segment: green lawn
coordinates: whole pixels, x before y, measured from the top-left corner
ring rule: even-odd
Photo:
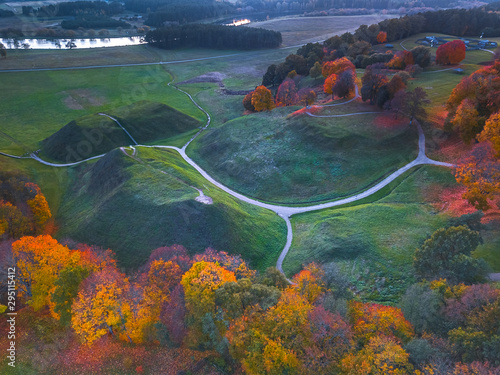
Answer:
[[[171,138],[176,141],[183,138],[188,133],[190,137],[201,126],[201,122],[165,104],[147,101],[139,101],[128,106],[112,109],[106,113],[117,120],[130,135],[128,135],[113,119],[100,115],[88,115],[72,121],[42,142],[42,150],[44,154],[57,161],[66,162],[77,161],[108,152],[119,146],[125,146],[136,143],[147,144],[162,142],[168,144]]]
[[[384,190],[383,194],[368,203],[353,204],[349,207],[333,208],[311,213],[302,214],[292,217],[294,232],[294,240],[283,266],[286,273],[291,275],[299,271],[302,265],[314,261],[321,263],[337,262],[348,276],[363,299],[381,302],[395,302],[414,279],[411,263],[414,251],[426,237],[445,224],[448,219],[448,215],[437,210],[427,199],[433,189],[455,185],[453,177],[446,168],[426,166],[411,171]]]
[[[199,137],[187,151],[197,162],[218,180],[244,194],[267,201],[285,203],[307,203],[346,196],[365,189],[415,158],[417,151],[417,135],[415,130],[408,127],[406,120],[393,121],[393,115],[364,115],[336,118],[314,118],[304,115],[287,118],[287,114],[300,107],[290,108],[279,108],[269,112],[253,114],[229,121],[222,126],[208,130]],[[324,113],[343,113],[342,106],[337,110],[327,109]],[[368,105],[361,105],[367,112],[374,109]],[[384,125],[386,121],[395,122],[388,126]]]
[[[2,92],[10,95],[1,95],[0,108],[3,119],[0,129],[0,150],[15,153],[21,153],[27,150],[36,150],[39,142],[53,134],[69,122],[79,117],[100,112],[112,112],[116,109],[143,100],[155,101],[166,104],[204,123],[206,119],[205,115],[182,93],[166,85],[172,78],[164,69],[158,66],[136,67],[61,71],[27,72],[2,74]],[[22,144],[14,144],[12,138]]]
[[[182,244],[192,253],[202,252],[208,247],[241,255],[260,271],[274,265],[286,241],[286,226],[283,220],[272,212],[242,203],[213,186],[182,160],[175,151],[138,148],[138,160],[126,156],[119,150],[114,150],[95,163],[78,168],[72,180],[74,187],[68,191],[57,217],[60,224],[59,238],[68,238],[113,249],[117,254],[120,265],[128,269],[137,267],[144,263],[152,250],[158,247],[175,244]],[[197,187],[213,199],[213,205],[205,205],[194,200],[199,195],[193,187]]]

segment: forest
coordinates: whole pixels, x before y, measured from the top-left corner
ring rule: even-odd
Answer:
[[[241,27],[231,27],[219,25],[199,24],[189,24],[191,25],[173,26],[152,30],[147,33],[145,39],[148,43],[156,47],[166,49],[171,49],[187,47],[193,47],[223,49],[239,49],[246,50],[262,48],[276,48],[280,46],[282,38],[279,32],[257,28]]]

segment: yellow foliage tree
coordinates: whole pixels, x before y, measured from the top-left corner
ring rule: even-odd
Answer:
[[[18,271],[17,277],[20,295],[26,298],[27,302],[32,305],[35,311],[45,306],[50,305],[50,296],[54,289],[54,283],[57,279],[60,271],[68,265],[79,263],[79,253],[71,250],[67,247],[60,244],[48,234],[36,237],[26,236],[13,243],[12,247],[12,251]]]

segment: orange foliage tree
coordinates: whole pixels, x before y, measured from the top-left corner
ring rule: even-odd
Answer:
[[[450,42],[443,44],[439,46],[436,52],[436,63],[444,65],[451,64],[457,64],[465,58],[466,54],[466,47],[465,43],[461,40],[455,40]]]
[[[310,303],[314,303],[322,293],[326,291],[325,284],[323,280],[324,275],[324,271],[315,263],[311,263],[303,270],[294,276],[293,280],[294,284],[293,286],[301,296],[305,298]]]
[[[330,76],[333,74],[339,74],[345,71],[351,70],[349,71],[355,72],[355,67],[353,63],[346,57],[342,57],[333,61],[328,61],[323,64],[322,69],[322,74],[325,78]]]
[[[387,33],[383,31],[380,31],[377,36],[376,39],[378,43],[383,43],[387,42]]]
[[[394,338],[398,341],[405,343],[411,339],[414,335],[414,331],[412,325],[405,319],[401,310],[394,307],[368,303],[363,303],[355,301],[349,301],[349,317],[350,321],[353,326],[354,333],[358,341],[362,344],[366,343],[372,338],[381,335]]]
[[[324,92],[331,95],[333,100],[333,89],[336,83],[338,77],[337,74],[331,74],[325,79],[324,86]]]
[[[255,107],[255,111],[259,112],[267,110],[271,110],[275,108],[275,104],[272,95],[271,91],[262,85],[257,87],[252,95],[251,104]]]
[[[495,156],[496,152],[492,145],[488,142],[482,142],[474,146],[473,150],[466,156],[459,160],[455,169],[455,177],[458,183],[463,184],[467,189],[463,196],[466,199],[477,209],[486,210],[490,208],[490,202],[495,199],[500,195],[500,160]]]
[[[413,54],[409,51],[397,51],[394,55],[392,59],[386,64],[387,67],[391,69],[405,69],[406,67],[414,64]]]

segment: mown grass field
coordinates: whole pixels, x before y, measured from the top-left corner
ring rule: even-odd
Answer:
[[[24,145],[14,145],[13,141],[0,132],[0,150],[19,154],[28,150],[37,150],[39,142],[53,134],[69,122],[79,117],[100,112],[111,112],[118,108],[143,100],[148,100],[166,104],[204,123],[207,117],[182,93],[167,85],[172,77],[159,66],[137,67],[37,72],[9,73],[2,73],[2,98],[0,105],[3,119],[0,130]]]
[[[57,237],[72,239],[111,248],[116,252],[120,265],[128,269],[136,268],[145,262],[151,251],[157,247],[181,243],[192,253],[202,252],[208,247],[241,255],[260,271],[274,265],[286,241],[286,226],[283,220],[272,212],[242,203],[210,184],[196,171],[183,161],[175,151],[138,148],[137,160],[127,156],[117,149],[95,163],[80,167],[72,180],[74,184],[67,194],[57,217],[60,227]],[[214,200],[211,206],[195,201],[198,194],[194,187],[202,190]]]
[[[292,46],[296,45],[300,42],[304,44],[311,41],[325,40],[334,35],[340,35],[347,31],[352,32],[363,24],[369,25],[377,23],[388,18],[394,18],[394,15],[389,15],[373,14],[371,15],[347,16],[300,17],[292,16],[279,18],[261,22],[257,22],[249,24],[250,27],[254,27],[268,29],[282,33],[283,41],[283,46]]]
[[[414,169],[384,189],[379,194],[357,204],[293,216],[294,239],[289,253],[283,265],[285,271],[289,276],[299,271],[303,265],[313,261],[320,263],[335,262],[339,264],[363,299],[384,302],[396,302],[404,291],[415,279],[413,275],[412,262],[414,251],[423,241],[437,229],[445,225],[450,217],[448,213],[439,209],[439,201],[436,194],[440,189],[455,186],[455,181],[449,170],[445,168],[432,166],[425,166]]]
[[[94,156],[104,154],[120,146],[125,146],[136,143],[141,144],[156,143],[160,141],[167,144],[171,138],[176,140],[185,137],[186,133],[191,134],[201,126],[201,122],[165,104],[148,101],[140,101],[127,106],[111,109],[106,115],[113,117],[118,123],[112,119],[101,114],[85,116],[72,121],[57,132],[41,142],[43,155],[61,162],[69,162],[82,160]]]
[[[288,119],[287,114],[301,107],[289,108],[279,108],[270,112],[253,114],[230,121],[220,127],[208,130],[198,138],[188,150],[199,164],[217,179],[244,194],[267,201],[285,203],[307,203],[346,196],[365,189],[416,157],[418,136],[415,129],[409,128],[406,120],[394,120],[393,116],[384,114],[378,115],[371,114],[337,118],[312,118],[303,114]],[[328,109],[324,113],[344,113],[341,105],[337,110]],[[358,108],[360,104],[352,103],[351,107]],[[372,108],[367,105],[362,105],[367,110]]]

